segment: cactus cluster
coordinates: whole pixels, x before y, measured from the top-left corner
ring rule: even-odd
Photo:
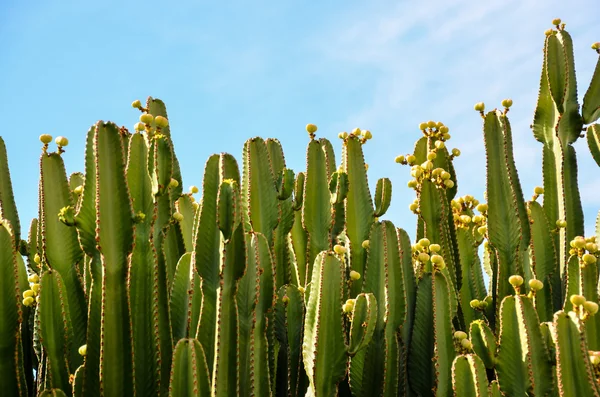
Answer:
[[[452,163],[461,151],[448,149],[449,127],[433,120],[418,125],[422,134],[411,153],[398,156],[395,162],[409,166],[416,198],[409,208],[417,217],[416,240],[388,220],[380,220],[391,204],[392,186],[389,178],[378,179],[374,193],[369,188],[363,147],[374,135],[366,129],[340,133],[343,157],[338,162],[331,141],[317,137],[317,125],[307,124],[306,170],[296,173],[287,167],[279,140],[252,138],[244,143],[241,165],[229,154],[215,154],[206,161],[201,192],[195,185],[185,194],[164,103],[156,98],[131,104],[142,113],[133,133],[110,122],[97,122],[87,133],[84,172],[67,176],[62,157],[69,140],[58,136],[56,152],[50,152],[51,135],[41,135],[39,211],[23,240],[9,175],[6,150],[0,138],[0,380],[2,396],[453,396],[600,396],[600,317],[598,313],[600,212],[595,236],[583,237],[583,214],[577,186],[577,162],[572,144],[585,132],[592,155],[600,165],[600,104],[600,62],[579,111],[571,39],[560,19],[546,34],[540,92],[532,127],[535,138],[543,144],[543,187],[536,187],[532,199],[525,202],[513,158],[513,144],[508,112],[513,100],[502,101],[503,109],[486,112],[483,102],[474,106],[482,118],[487,167],[485,203],[469,195],[457,197],[457,177]]]

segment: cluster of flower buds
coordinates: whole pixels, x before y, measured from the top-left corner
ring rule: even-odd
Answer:
[[[132,102],[132,107],[138,109],[143,112],[139,118],[139,122],[135,124],[134,129],[139,132],[146,131],[151,132],[160,131],[165,128],[169,126],[169,122],[167,118],[159,115],[155,117],[149,113],[147,108],[143,108],[139,99]],[[154,126],[152,125],[154,122]]]
[[[456,227],[469,229],[472,227],[476,228],[478,233],[483,236],[487,233],[487,217],[488,205],[484,203],[481,203],[471,195],[466,195],[450,201],[453,212],[453,218]],[[477,215],[472,215],[475,209],[481,213]]]
[[[429,122],[423,122],[419,124],[419,130],[421,130],[425,136],[434,138],[436,140],[444,142],[444,141],[448,141],[451,137],[449,133],[449,128],[441,122],[427,121]]]
[[[471,353],[473,347],[472,342],[468,339],[468,335],[462,331],[456,331],[453,336],[455,346],[460,354],[466,354]]]
[[[55,142],[58,147],[58,153],[63,153],[64,151],[64,147],[68,146],[69,141],[66,137],[62,136],[58,136],[55,140]],[[43,143],[43,150],[45,153],[47,149],[49,144],[52,140],[52,136],[48,134],[43,134],[39,136],[39,140]]]
[[[30,285],[30,289],[23,292],[23,305],[30,306],[34,305],[34,303],[39,302],[39,293],[40,289],[39,278],[38,274],[34,274],[30,276],[29,275],[28,280]]]
[[[425,238],[421,238],[417,243],[412,246],[412,254],[414,259],[423,267],[429,260],[436,269],[441,270],[446,267],[445,262],[443,258],[439,253],[441,250],[441,246],[438,244],[432,244],[429,239]]]
[[[579,258],[581,268],[587,265],[591,265],[596,264],[600,252],[597,245],[595,236],[589,237],[587,239],[581,236],[576,236],[570,243],[570,255],[577,255]]]
[[[583,321],[587,320],[590,316],[594,315],[598,312],[599,306],[596,302],[586,300],[586,298],[582,295],[570,295],[570,301],[573,306],[573,310],[578,316]]]
[[[355,304],[355,299],[349,299],[343,304],[342,308],[344,313],[349,314],[353,311]]]
[[[486,300],[482,300],[474,299],[470,301],[470,307],[476,310],[480,310],[481,311],[485,310],[488,306],[488,302]]]

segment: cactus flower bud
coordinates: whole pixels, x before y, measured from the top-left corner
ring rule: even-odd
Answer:
[[[60,136],[55,139],[55,143],[60,147],[64,147],[68,146],[69,141],[68,140],[66,137]]]
[[[460,221],[465,224],[467,224],[471,223],[471,217],[468,215],[461,215],[460,217]]]
[[[583,262],[587,265],[592,265],[596,263],[597,262],[597,258],[595,256],[588,253],[587,253],[582,256],[582,258]]]
[[[28,282],[33,283],[38,283],[39,281],[39,277],[38,275],[34,273],[28,277]]]
[[[484,235],[487,233],[487,226],[485,225],[481,226],[477,229],[477,230],[479,234]]]
[[[353,270],[351,271],[350,272],[350,278],[352,281],[356,281],[360,279],[361,277],[360,273],[357,272]]]
[[[140,122],[147,124],[151,124],[154,119],[153,115],[151,114],[145,113],[141,115],[140,116],[139,118]]]
[[[183,221],[184,217],[180,212],[175,212],[173,215],[173,219],[179,222]]]
[[[591,355],[590,357],[590,361],[594,366],[598,366],[600,363],[600,357],[596,355]]]
[[[429,247],[430,252],[435,253],[435,252],[439,252],[441,250],[441,246],[438,244],[431,244]]]
[[[401,155],[400,155],[396,157],[395,160],[396,163],[403,163],[405,160],[405,156]]]
[[[534,192],[536,195],[540,195],[544,193],[544,189],[545,188],[538,186],[534,188]]]
[[[201,205],[197,202],[194,202],[193,204],[194,210],[198,210],[200,206]]]
[[[334,248],[334,252],[339,255],[342,255],[346,253],[346,248],[344,246],[340,245],[335,245]]]
[[[591,45],[592,50],[593,49],[596,50],[600,50],[600,42],[596,42]]]
[[[67,206],[62,208],[61,208],[58,215],[59,220],[63,223],[68,226],[73,226],[75,223],[75,212],[73,207],[71,206]]]
[[[542,289],[543,287],[543,282],[540,280],[536,279],[533,279],[529,280],[529,285],[532,290],[537,291]]]
[[[407,186],[412,189],[416,188],[418,185],[418,184],[417,180],[413,180],[415,179],[411,180],[407,183]]]
[[[418,256],[418,260],[423,263],[427,262],[430,258],[430,257],[427,253],[421,252]]]
[[[427,156],[427,159],[430,161],[435,160],[435,159],[437,156],[438,155],[434,152],[429,152]],[[433,167],[433,164],[432,165]]]
[[[189,188],[190,193],[195,194],[199,192],[199,191],[198,187],[197,187],[193,185]]]
[[[485,106],[483,102],[479,102],[474,105],[474,110],[479,112],[483,112],[485,110]]]
[[[487,211],[488,209],[488,205],[484,203],[482,203],[476,206],[477,210],[482,213]]]
[[[554,29],[548,29],[543,33],[547,36],[548,36],[552,35],[554,31],[552,30]]]
[[[39,265],[41,262],[41,258],[37,252],[34,256],[34,262]]]
[[[307,124],[306,127],[306,131],[310,134],[314,134],[317,130],[318,129],[316,125],[314,124]]]
[[[168,187],[171,188],[175,188],[179,186],[179,182],[176,179],[172,178],[171,177]]]
[[[509,277],[509,283],[514,287],[520,287],[523,283],[524,282],[523,277],[522,277],[519,275],[513,275]]]
[[[595,315],[598,311],[599,307],[598,304],[592,301],[586,301],[583,305],[584,309],[591,315]]]
[[[457,148],[453,148],[451,152],[454,157],[459,157],[461,153],[461,151]]]
[[[351,133],[353,134],[351,135],[360,136],[361,134],[361,129],[359,128],[354,128]]]
[[[567,222],[564,220],[557,220],[556,222],[556,226],[560,228],[565,228],[567,226]]]
[[[415,212],[418,208],[418,204],[413,202],[409,205],[409,209],[413,212]]]
[[[439,128],[439,132],[443,134],[447,134],[449,132],[449,128],[448,127],[444,125]]]
[[[476,223],[480,223],[484,220],[483,216],[479,215],[474,215],[472,218],[473,222]]]
[[[305,293],[305,288],[301,286],[300,286],[297,288],[300,293],[303,294]]]
[[[23,292],[23,297],[24,299],[28,297],[33,297],[35,294],[33,290],[27,290]]]
[[[364,240],[362,243],[363,250],[364,249],[368,249],[370,246],[370,241],[368,240]]]
[[[454,187],[454,182],[452,180],[448,179],[449,180],[445,180],[444,183],[445,187],[450,189]]]
[[[436,126],[436,122],[430,120],[430,121],[427,122],[427,127],[430,128],[435,128]]]
[[[488,304],[488,302],[486,301],[480,301],[478,307],[479,309],[483,309],[482,310],[487,308]]]
[[[479,300],[475,299],[474,299],[470,301],[470,307],[474,309],[479,308],[480,302]]]
[[[363,137],[367,140],[373,139],[372,138],[372,134],[369,130],[365,130],[364,132],[363,130]]]
[[[454,338],[460,341],[467,339],[468,335],[465,332],[461,331],[456,331],[454,334]]]
[[[78,350],[78,353],[82,356],[86,356],[87,352],[87,345],[85,344],[81,346],[80,346]]]
[[[131,105],[134,108],[140,109],[142,106],[141,101],[139,100],[134,100]]]
[[[577,236],[571,241],[570,245],[574,248],[580,249],[584,248],[586,244],[585,239],[581,236]]]
[[[73,193],[74,193],[79,196],[83,193],[83,187],[84,186],[81,185],[77,186],[77,187],[73,189]]]
[[[169,123],[168,119],[164,117],[159,115],[160,116],[156,116],[155,121],[157,127],[160,128],[166,128],[169,124]]]
[[[427,123],[423,122],[419,124],[419,130],[426,130],[427,128]]]
[[[435,264],[440,264],[444,262],[444,261],[443,257],[437,254],[435,254],[431,256],[431,262]]]
[[[504,99],[503,101],[502,99],[501,105],[506,108],[510,108],[511,107],[513,103],[512,99]]]
[[[39,140],[44,144],[46,145],[50,143],[52,140],[52,136],[48,134],[43,134],[39,136]]]
[[[581,295],[571,295],[570,298],[570,303],[571,301],[572,305],[577,306],[583,305],[586,301],[585,297]]]
[[[552,25],[553,25],[557,26],[561,24],[561,22],[562,22],[560,18],[556,18],[552,20]]]
[[[442,171],[441,175],[440,175],[442,180],[445,181],[450,179],[451,178],[451,174],[450,173],[446,171]]]
[[[29,306],[33,305],[34,301],[34,298],[30,296],[29,296],[23,299],[23,305],[28,306]]]
[[[472,344],[468,339],[465,339],[461,340],[461,345],[464,349],[468,350],[472,349]]]
[[[423,238],[419,240],[417,244],[422,247],[427,247],[431,244],[429,239],[425,238]]]
[[[36,296],[39,293],[40,289],[40,284],[36,283],[35,282],[32,286],[31,284],[31,289],[35,294]]]
[[[445,143],[442,141],[437,141],[436,140],[435,145],[436,148],[441,150],[441,149],[445,148]]]
[[[591,253],[596,253],[598,250],[598,246],[597,244],[592,242],[589,242],[585,244],[585,249]]]
[[[135,132],[136,131],[141,131],[145,130],[145,124],[140,122],[139,122],[134,125]]]
[[[413,155],[408,155],[406,159],[408,163],[412,165],[416,161],[416,157]]]

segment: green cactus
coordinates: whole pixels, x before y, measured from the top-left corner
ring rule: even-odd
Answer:
[[[543,144],[543,188],[537,187],[531,200],[525,202],[513,157],[513,140],[508,114],[513,100],[502,100],[503,110],[486,111],[482,102],[474,106],[482,118],[487,170],[485,204],[468,194],[457,198],[458,182],[453,163],[461,151],[448,148],[449,128],[440,122],[423,122],[412,154],[398,156],[395,162],[410,166],[416,201],[409,207],[416,216],[416,238],[383,219],[392,202],[392,181],[382,176],[370,191],[363,147],[374,135],[363,129],[341,134],[341,163],[336,164],[334,144],[316,136],[317,126],[309,123],[306,169],[296,172],[287,168],[283,148],[277,139],[250,138],[242,148],[242,174],[232,154],[212,155],[205,164],[201,193],[195,186],[185,193],[165,105],[159,98],[133,104],[142,113],[133,133],[110,122],[97,122],[87,133],[84,172],[67,175],[62,155],[69,140],[57,137],[58,152],[49,152],[50,135],[42,135],[38,218],[31,221],[26,242],[22,240],[4,141],[0,141],[0,383],[6,396],[287,396],[490,396],[511,395],[600,396],[600,325],[599,304],[600,212],[596,221],[595,236],[583,236],[583,215],[577,184],[577,164],[573,144],[584,131],[592,157],[600,165],[600,105],[600,61],[596,68],[579,114],[571,38],[558,19],[546,36],[540,90],[533,126],[534,137]]]

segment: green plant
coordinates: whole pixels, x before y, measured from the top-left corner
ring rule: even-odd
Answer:
[[[362,148],[373,135],[368,131],[341,132],[342,160],[338,164],[331,141],[316,137],[317,127],[309,123],[306,171],[296,173],[287,168],[280,143],[275,139],[252,138],[244,144],[241,169],[231,154],[212,155],[206,163],[200,202],[194,200],[195,187],[185,194],[164,103],[156,98],[132,103],[142,113],[133,133],[112,123],[98,122],[88,130],[84,173],[66,174],[62,156],[69,140],[57,137],[57,152],[49,152],[50,135],[41,135],[39,218],[32,220],[27,240],[23,240],[9,176],[6,150],[0,138],[0,380],[3,395],[110,396],[278,396],[519,395],[599,396],[600,392],[600,318],[597,314],[600,213],[595,236],[583,238],[583,218],[577,185],[577,163],[572,145],[584,128],[591,153],[599,164],[600,118],[600,61],[579,113],[571,39],[560,20],[555,20],[556,29],[547,32],[539,97],[533,124],[534,135],[543,145],[543,187],[536,188],[532,199],[525,202],[513,159],[511,126],[507,117],[512,100],[502,101],[503,109],[486,112],[482,102],[474,106],[482,118],[487,160],[487,204],[469,195],[458,197],[453,161],[461,151],[447,148],[450,128],[439,122],[422,123],[413,153],[398,156],[396,162],[412,166],[410,186],[418,196],[410,208],[417,216],[416,242],[412,245],[408,234],[382,218],[390,205],[392,188],[389,178],[379,179],[372,198]]]

